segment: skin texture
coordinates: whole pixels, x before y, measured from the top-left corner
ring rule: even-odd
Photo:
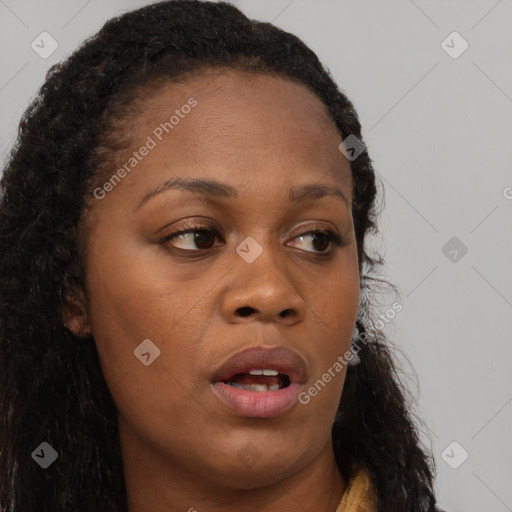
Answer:
[[[337,186],[350,200],[352,187],[349,163],[338,149],[341,139],[322,102],[307,88],[282,78],[227,69],[203,70],[182,82],[147,89],[144,100],[125,124],[131,147],[117,159],[122,165],[151,135],[158,144],[102,199],[91,199],[86,222],[86,307],[70,303],[64,313],[71,331],[93,333],[106,380],[119,411],[119,428],[130,512],[196,511],[221,512],[240,510],[252,512],[311,510],[335,512],[346,486],[335,463],[330,433],[347,370],[340,371],[307,406],[297,402],[289,411],[275,418],[245,418],[227,409],[210,390],[211,371],[246,346],[283,345],[298,353],[306,363],[308,389],[349,348],[359,302],[359,275],[351,206],[330,195],[295,205],[286,201],[289,186],[314,183]],[[207,198],[195,192],[171,188],[138,206],[143,197],[167,180],[174,177],[216,179],[237,188],[239,198]],[[198,104],[160,142],[151,133],[193,96]],[[162,243],[162,237],[188,228],[186,219],[220,234],[210,234],[204,246],[194,244],[193,233]],[[144,339],[150,339],[162,353],[149,367],[142,364],[133,352]],[[315,244],[312,235],[298,236],[312,229],[331,229],[345,240],[340,248],[326,242]],[[264,251],[249,264],[234,249],[250,235]],[[240,308],[251,308],[245,317]]]

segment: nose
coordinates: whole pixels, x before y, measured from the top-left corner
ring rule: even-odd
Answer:
[[[270,257],[264,257],[265,252],[250,264],[242,260],[237,263],[229,274],[228,284],[221,301],[221,314],[228,323],[260,321],[261,322],[293,325],[302,321],[305,314],[305,305],[304,301],[298,292],[292,274],[285,268],[284,261],[280,266],[270,261]]]

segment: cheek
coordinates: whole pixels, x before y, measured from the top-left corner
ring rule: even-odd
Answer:
[[[98,351],[103,374],[118,410],[124,421],[138,432],[145,432],[149,438],[157,439],[164,434],[158,430],[164,427],[190,432],[190,418],[185,414],[176,414],[176,411],[187,411],[190,407],[193,385],[191,381],[197,361],[197,347],[193,342],[198,327],[187,321],[187,313],[197,300],[185,293],[180,294],[176,287],[164,279],[154,264],[149,260],[131,258],[128,252],[116,254],[109,250],[108,257],[89,269],[88,276],[91,327]]]
[[[328,276],[319,277],[316,281],[315,291],[310,294],[307,306],[316,328],[316,333],[312,346],[308,347],[308,357],[316,363],[312,366],[311,376],[303,393],[301,403],[306,407],[310,407],[315,410],[316,420],[320,423],[333,420],[342,391],[346,375],[348,359],[347,354],[350,349],[353,329],[359,307],[360,285],[356,258],[350,258],[349,265],[345,266],[339,266],[340,270]]]
[[[350,341],[359,306],[360,294],[360,282],[357,264],[357,255],[354,250],[343,255],[343,261],[329,272],[321,271],[309,278],[311,285],[307,298],[308,313],[312,315],[312,321],[318,325],[326,336],[322,341],[325,349],[329,351],[344,349],[346,345],[350,346]]]
[[[193,372],[194,363],[197,359],[193,339],[198,327],[187,321],[187,315],[198,300],[190,293],[182,292],[187,287],[172,280],[169,270],[147,252],[136,247],[131,248],[129,244],[101,244],[100,237],[91,247],[87,269],[87,288],[90,301],[89,318],[106,381],[114,391],[120,387],[127,393],[133,393],[132,401],[136,402],[144,389],[151,396],[165,389],[171,391],[170,375],[186,386],[186,380]],[[177,399],[178,393],[171,394]]]

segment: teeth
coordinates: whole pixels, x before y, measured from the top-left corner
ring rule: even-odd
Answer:
[[[254,369],[249,372],[250,375],[276,376],[280,373],[278,371],[271,369]]]
[[[231,382],[231,381],[227,384],[233,387],[242,389],[246,390],[263,392],[270,391],[276,391],[280,389],[279,384],[274,384],[270,386],[263,384],[243,384],[236,382]]]
[[[236,388],[244,389],[244,385],[234,382],[231,382],[231,381],[227,383],[229,385]]]

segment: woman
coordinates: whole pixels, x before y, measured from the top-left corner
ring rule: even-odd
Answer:
[[[315,56],[299,39],[269,24],[251,21],[230,4],[179,0],[156,3],[111,20],[64,63],[52,67],[38,97],[22,118],[18,141],[2,174],[0,213],[1,258],[0,501],[0,511],[226,511],[231,510],[434,511],[433,460],[422,446],[390,353],[370,305],[380,259],[367,253],[366,237],[377,228],[376,180],[368,153],[348,147],[348,140],[363,148],[358,115]]]

